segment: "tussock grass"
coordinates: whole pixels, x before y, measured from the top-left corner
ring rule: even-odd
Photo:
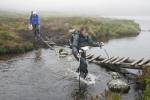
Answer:
[[[41,17],[41,30],[42,34],[47,35],[50,37],[52,37],[55,43],[56,42],[58,44],[62,43],[65,44],[67,43],[69,38],[70,38],[71,34],[68,33],[69,28],[71,27],[79,29],[82,26],[88,27],[89,31],[89,33],[92,37],[94,39],[100,41],[106,41],[110,39],[108,38],[116,38],[126,36],[138,35],[140,31],[139,25],[134,22],[135,21],[129,20],[119,20],[104,18],[100,18],[82,17]],[[33,34],[29,31],[28,26],[28,22],[29,20],[27,16],[14,17],[10,16],[0,16],[0,54],[11,53],[15,53],[24,52],[33,49],[33,44],[32,42],[33,38],[30,38]]]

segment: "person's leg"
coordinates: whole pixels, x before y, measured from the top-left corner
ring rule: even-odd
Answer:
[[[80,68],[80,72],[84,75],[81,75],[85,78],[87,76],[88,72],[86,59],[82,57],[81,56],[80,62],[80,67],[79,65]]]
[[[36,37],[38,37],[38,34],[37,25],[35,25],[35,29]]]
[[[84,77],[85,79],[88,74],[88,65],[86,61],[86,51],[82,52],[84,53],[83,56],[84,59],[86,64],[85,65],[85,72],[83,73],[85,73]]]
[[[82,71],[84,73],[88,73],[87,65],[86,58],[86,52],[84,50],[81,54],[80,63],[79,67],[77,68],[76,72]],[[74,55],[77,60],[79,60],[79,58],[78,57]]]
[[[86,64],[84,67],[84,77],[85,79],[88,74],[87,63]]]
[[[33,26],[33,30],[34,36],[35,38],[37,36],[36,31],[36,25],[31,25]]]
[[[41,36],[40,27],[40,25],[38,25],[38,30],[39,36]]]
[[[39,25],[36,25],[36,31],[38,36],[40,37],[40,29]]]
[[[79,66],[76,71],[78,74],[79,72]]]
[[[84,77],[85,79],[88,74],[88,69],[87,70],[86,68]]]

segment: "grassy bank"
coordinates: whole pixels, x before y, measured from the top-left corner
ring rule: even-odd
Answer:
[[[148,66],[146,66],[144,70],[144,80],[146,83],[146,89],[144,91],[143,98],[140,100],[150,100],[150,65]]]
[[[80,17],[66,17],[68,18],[62,17],[50,17],[48,18],[43,18],[43,22],[45,26],[46,25],[47,30],[58,33],[62,33],[67,33],[70,26],[78,29],[79,28],[82,26],[84,26],[88,27],[89,31],[89,32],[91,35],[95,40],[106,41],[110,39],[111,38],[117,38],[127,36],[134,36],[139,34],[140,30],[139,25],[133,21],[131,20],[124,20],[104,18],[101,17],[99,18]],[[65,34],[64,38],[67,35]]]
[[[64,44],[68,43],[68,39],[69,39],[71,34],[68,33],[68,31],[70,27],[79,28],[82,26],[85,26],[89,28],[89,32],[94,40],[105,41],[109,40],[109,38],[116,38],[125,36],[129,36],[138,35],[140,30],[139,25],[134,22],[135,21],[127,20],[119,20],[104,18],[99,18],[79,17],[41,17],[42,21],[41,26],[41,33],[50,37],[55,42],[58,44]],[[0,54],[11,53],[15,53],[24,52],[33,49],[33,36],[32,32],[28,30],[28,17],[26,16],[17,17],[4,16],[0,16]]]
[[[17,31],[21,29],[25,28],[21,19],[22,18],[12,18],[4,17],[0,17],[0,55],[4,54],[19,53],[28,51],[33,49],[33,47],[32,43],[28,42],[30,41],[26,41],[22,38],[24,37],[19,36],[19,33]]]
[[[101,93],[97,95],[93,95],[89,98],[92,98],[89,100],[122,100],[122,98],[121,93],[116,93],[109,90],[105,90],[105,92],[103,93]]]
[[[106,96],[106,100],[121,100],[121,94],[112,92],[110,91],[106,91],[105,96]]]
[[[139,84],[140,82],[140,84],[139,88],[143,90],[142,94],[138,96],[140,97],[137,98],[137,100],[150,100],[150,65],[146,65],[143,70],[143,74],[137,77],[137,79],[136,79]]]

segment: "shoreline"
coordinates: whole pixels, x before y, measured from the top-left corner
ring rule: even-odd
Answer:
[[[135,36],[139,35],[140,31],[140,25],[131,20],[122,20],[106,18],[100,17],[102,18],[82,17],[46,17],[48,18],[42,17],[41,31],[43,36],[47,36],[54,42],[58,45],[67,45],[68,43],[69,38],[70,40],[71,35],[68,31],[70,27],[77,28],[77,29],[83,26],[84,26],[88,27],[90,35],[93,39],[94,40],[100,41],[107,42],[111,39],[126,37],[131,36]],[[19,18],[20,17],[12,18],[10,16],[8,17],[0,17],[0,22],[4,24],[0,24],[1,28],[0,35],[1,39],[0,44],[0,55],[12,53],[20,53],[30,51],[34,49],[34,43],[33,45],[34,39],[32,31],[29,31],[28,26],[28,22],[27,17],[23,17]],[[11,38],[11,42],[10,40]]]

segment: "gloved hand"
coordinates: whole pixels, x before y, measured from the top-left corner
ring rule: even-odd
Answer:
[[[104,47],[104,43],[102,42],[98,42],[100,48],[102,48],[103,45]]]
[[[29,30],[32,30],[33,28],[32,24],[29,24]]]
[[[81,58],[81,54],[79,52],[77,55],[78,58]]]
[[[40,25],[38,25],[39,30],[40,29]]]
[[[100,42],[100,45],[103,46],[104,46],[104,42]]]

